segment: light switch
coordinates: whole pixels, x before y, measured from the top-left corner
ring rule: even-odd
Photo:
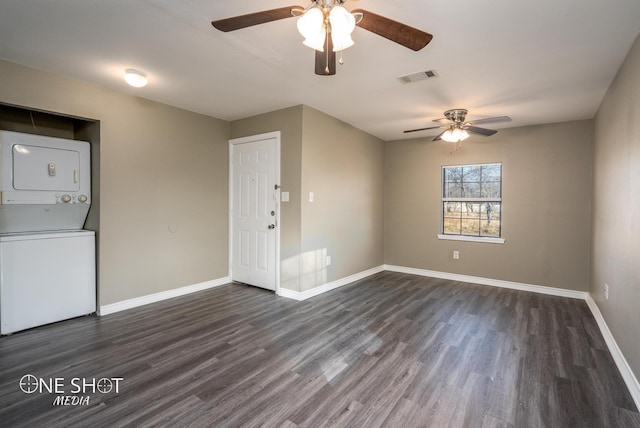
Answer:
[[[313,192],[309,192],[309,202],[314,202],[314,194]]]
[[[289,192],[281,192],[281,201],[284,202],[289,202]]]

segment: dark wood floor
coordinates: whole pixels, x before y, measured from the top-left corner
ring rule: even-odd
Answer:
[[[232,285],[103,317],[84,317],[0,338],[0,426],[93,427],[115,426],[312,427],[330,426],[367,427],[640,427],[640,417],[590,312],[583,301],[389,272],[384,272],[301,303],[244,285]],[[45,379],[61,377],[68,393],[72,378],[121,378],[118,393],[89,393],[89,405],[54,406],[55,393],[22,393],[18,383],[26,373]]]

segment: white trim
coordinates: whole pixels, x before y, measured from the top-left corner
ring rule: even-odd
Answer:
[[[502,197],[496,198],[474,197],[443,197],[441,202],[473,202],[477,203],[496,202],[502,202]]]
[[[229,253],[228,262],[228,267],[229,277],[233,278],[232,268],[233,242],[233,152],[233,147],[237,144],[273,139],[276,141],[276,164],[275,179],[277,187],[276,191],[276,215],[275,222],[276,226],[275,231],[276,234],[275,239],[275,293],[279,296],[280,284],[280,252],[281,222],[280,218],[281,204],[280,200],[281,186],[281,131],[274,131],[266,133],[232,139],[229,140],[229,212],[228,249]]]
[[[619,370],[636,405],[640,410],[640,384],[633,372],[614,338],[596,303],[589,293],[585,300],[593,315],[598,325],[609,350]]]
[[[153,303],[182,296],[231,283],[230,277],[226,277],[217,279],[178,288],[152,294],[130,299],[99,307],[98,315],[102,316]]]
[[[454,235],[438,234],[437,238],[441,240],[467,241],[472,242],[477,242],[499,244],[504,244],[506,239],[500,238],[484,237],[480,237],[460,235]]]
[[[442,169],[447,168],[468,167],[479,167],[491,165],[502,165],[502,162],[490,162],[486,163],[468,164],[458,164],[442,165],[441,167]]]
[[[588,292],[577,291],[551,287],[521,283],[509,281],[457,274],[427,270],[414,268],[390,265],[384,265],[384,269],[390,271],[417,275],[438,278],[471,283],[498,287],[550,295],[580,299],[584,300],[588,296]]]
[[[384,266],[378,266],[367,270],[360,272],[338,280],[323,284],[323,285],[301,292],[283,288],[280,288],[278,295],[284,297],[295,300],[300,301],[308,299],[343,286],[381,272],[384,271]]]

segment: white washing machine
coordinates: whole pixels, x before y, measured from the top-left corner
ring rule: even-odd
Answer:
[[[0,131],[0,333],[7,334],[37,326],[96,312],[95,250],[95,232],[82,230],[90,207],[90,145],[86,142],[6,131]]]
[[[69,232],[26,233],[0,236],[0,328],[3,335],[54,322],[92,313],[96,311],[95,272],[95,237],[93,231],[73,231]]]

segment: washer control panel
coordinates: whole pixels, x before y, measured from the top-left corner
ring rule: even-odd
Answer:
[[[87,195],[82,194],[68,193],[54,195],[56,198],[56,203],[73,204],[78,203],[85,204],[89,204],[89,199]]]

